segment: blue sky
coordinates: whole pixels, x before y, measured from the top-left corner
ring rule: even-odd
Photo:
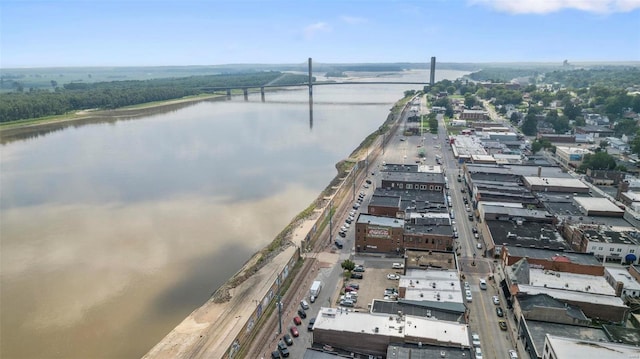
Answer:
[[[311,56],[315,62],[427,62],[432,55],[442,62],[559,62],[567,58],[570,62],[589,61],[640,61],[640,0],[361,0],[209,0],[156,1],[146,0],[73,0],[4,0],[0,5],[0,67],[206,65],[238,63],[301,63]]]

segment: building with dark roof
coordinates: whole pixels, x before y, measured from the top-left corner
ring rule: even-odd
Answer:
[[[546,322],[542,321],[523,319],[518,322],[518,336],[521,337],[524,343],[524,349],[531,358],[542,358],[543,356],[546,335],[548,334],[581,340],[591,340],[601,342],[608,342],[607,334],[602,329]]]
[[[515,220],[485,220],[485,224],[488,230],[484,237],[486,246],[490,254],[500,255],[503,247],[515,247],[530,248],[547,249],[559,251],[570,250],[569,246],[560,235],[552,224],[531,221]]]
[[[381,188],[390,189],[426,191],[431,191],[442,192],[445,187],[445,180],[442,173],[407,172],[381,172]]]
[[[516,295],[517,300],[513,301],[514,311],[516,315],[521,316],[528,320],[533,320],[572,325],[587,326],[591,326],[591,320],[584,314],[580,308],[558,300],[546,294],[541,294],[531,295],[524,293]]]

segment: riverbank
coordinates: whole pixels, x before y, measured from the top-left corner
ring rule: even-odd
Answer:
[[[257,253],[203,305],[195,310],[146,354],[143,358],[181,358],[202,357],[223,358],[232,353],[246,353],[244,346],[251,343],[251,339],[273,306],[274,292],[280,286],[274,287],[280,278],[285,279],[300,256],[304,258],[309,255],[318,256],[317,252],[302,253],[309,240],[318,239],[326,240],[323,223],[326,218],[327,211],[338,210],[343,202],[350,203],[346,194],[351,187],[347,182],[361,180],[365,166],[361,166],[360,171],[352,171],[354,164],[369,160],[370,155],[377,156],[384,143],[385,134],[393,128],[410,98],[403,98],[394,105],[392,112],[378,130],[365,138],[344,163],[350,163],[349,168],[342,169],[313,203],[296,217],[276,238],[269,246]],[[339,190],[344,185],[346,191]],[[297,289],[295,283],[292,288]]]
[[[169,110],[175,110],[204,101],[217,101],[226,99],[226,95],[221,95],[204,95],[192,96],[171,100],[147,103],[110,110],[84,110],[57,116],[51,116],[34,119],[22,120],[0,125],[0,143],[4,144],[13,141],[38,136],[63,129],[70,126],[76,126],[94,123],[113,122],[121,120],[127,120],[151,114],[165,112]]]

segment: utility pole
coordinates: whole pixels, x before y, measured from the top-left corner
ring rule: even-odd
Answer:
[[[278,315],[279,328],[278,335],[282,334],[282,307],[280,291],[280,277],[279,275],[277,279],[278,289],[277,299]]]
[[[332,198],[329,203],[329,243],[331,243],[332,239],[332,202]]]

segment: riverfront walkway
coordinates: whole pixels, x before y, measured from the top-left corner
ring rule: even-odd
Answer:
[[[230,290],[232,298],[226,303],[216,303],[210,300],[194,311],[146,354],[143,358],[222,358],[255,309],[257,300],[263,298],[282,269],[291,258],[303,239],[311,230],[316,221],[315,219],[309,219],[304,221],[293,230],[291,240],[295,246],[288,246],[256,273],[234,289]]]

